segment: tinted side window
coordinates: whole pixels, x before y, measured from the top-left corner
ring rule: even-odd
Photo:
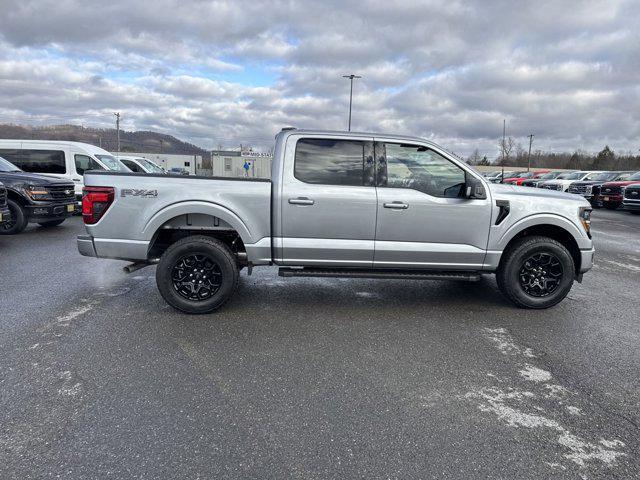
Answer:
[[[141,167],[135,162],[130,160],[125,159],[121,159],[121,162],[127,166],[132,172],[136,172],[138,173],[142,171]]]
[[[100,165],[92,158],[86,155],[76,154],[74,157],[76,171],[79,175],[83,175],[85,171],[90,170],[104,170],[104,168]]]
[[[19,161],[20,163],[20,150],[16,149],[0,149],[0,156],[13,164],[19,168],[20,168]]]
[[[435,151],[420,146],[393,144],[386,143],[380,146],[386,154],[387,178],[386,187],[411,188],[436,197],[458,197],[462,195],[465,183],[465,171]]]
[[[307,183],[333,185],[363,186],[364,172],[364,142],[345,140],[315,139],[302,139],[297,142],[295,156],[294,175],[297,179]]]
[[[19,158],[17,166],[27,172],[44,173],[62,174],[66,173],[65,156],[63,151],[45,150],[32,150],[23,149]]]

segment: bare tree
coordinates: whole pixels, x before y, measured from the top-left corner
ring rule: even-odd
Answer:
[[[499,144],[500,154],[500,158],[498,161],[498,165],[504,166],[510,164],[512,154],[516,145],[515,140],[510,136],[504,139],[500,139]]]
[[[467,159],[467,163],[471,165],[478,165],[481,159],[480,151],[476,148],[472,153]]]

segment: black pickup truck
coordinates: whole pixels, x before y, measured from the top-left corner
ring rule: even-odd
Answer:
[[[0,223],[0,234],[8,235],[22,232],[28,223],[37,223],[44,227],[50,227],[58,225],[74,213],[76,204],[73,184],[66,181],[42,175],[38,175],[24,172],[0,156],[0,182],[4,184],[7,214],[7,221],[4,220],[4,210],[0,207],[3,219]],[[2,201],[2,197],[0,193],[0,206]]]

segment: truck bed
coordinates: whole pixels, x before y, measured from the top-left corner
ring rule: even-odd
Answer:
[[[140,260],[146,259],[152,241],[161,229],[177,225],[195,230],[216,229],[232,229],[239,233],[249,255],[258,263],[270,262],[270,216],[271,182],[267,179],[187,176],[97,171],[85,172],[84,182],[86,187],[114,187],[114,201],[96,224],[85,226],[97,255],[101,257]]]

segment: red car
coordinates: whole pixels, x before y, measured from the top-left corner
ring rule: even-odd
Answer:
[[[547,173],[551,170],[539,170],[535,172],[524,172],[519,176],[505,179],[503,183],[517,185],[521,185],[524,180],[538,178]]]
[[[599,203],[601,202],[605,208],[613,210],[618,208],[623,203],[624,189],[625,186],[640,182],[640,172],[636,172],[625,181],[618,181],[608,182],[601,185],[599,194],[595,195],[595,200]]]

